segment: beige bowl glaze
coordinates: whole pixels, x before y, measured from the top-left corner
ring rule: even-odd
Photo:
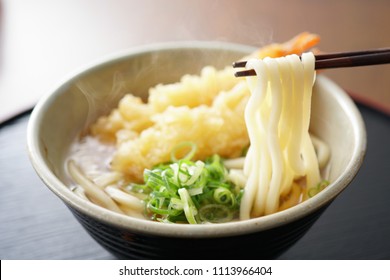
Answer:
[[[252,51],[251,47],[217,42],[180,42],[155,45],[133,49],[113,56],[82,70],[72,76],[42,98],[33,111],[28,126],[28,150],[32,164],[43,181],[69,208],[86,229],[100,244],[119,257],[124,258],[186,259],[201,258],[211,259],[272,258],[278,255],[302,236],[331,202],[349,185],[361,166],[366,148],[366,134],[361,115],[355,105],[345,92],[325,76],[318,75],[314,89],[311,126],[311,130],[328,144],[331,150],[331,158],[327,171],[331,185],[316,196],[296,206],[281,212],[267,216],[249,220],[223,224],[189,225],[164,224],[125,216],[107,210],[81,199],[69,190],[64,172],[64,160],[71,142],[93,121],[100,115],[106,113],[116,105],[121,96],[129,92],[146,98],[148,88],[158,83],[176,82],[185,73],[198,73],[204,65],[213,65],[219,68],[229,64]],[[248,247],[252,248],[252,254],[248,254]],[[88,92],[87,98],[83,92]]]

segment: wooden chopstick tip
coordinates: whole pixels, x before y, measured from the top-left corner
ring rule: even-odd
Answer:
[[[256,73],[254,69],[248,69],[250,70],[239,71],[234,73],[235,77],[239,77],[254,76],[256,75]]]
[[[232,62],[234,63],[232,64],[233,68],[245,67],[247,62],[248,61],[240,61],[236,62]]]
[[[374,65],[385,64],[390,63],[390,48],[385,48],[383,49],[370,50],[362,51],[349,52],[339,53],[333,53],[318,55],[316,55],[315,68],[316,69],[338,68],[347,67],[365,66]],[[248,69],[250,70],[239,71],[235,73],[235,77],[239,77],[252,76],[257,74],[253,69]],[[245,67],[248,61],[239,61],[233,63],[233,68]]]

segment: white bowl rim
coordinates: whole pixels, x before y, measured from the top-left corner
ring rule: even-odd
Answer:
[[[191,49],[198,48],[224,49],[250,53],[254,48],[249,46],[231,43],[215,41],[180,41],[178,42],[167,42],[137,47],[115,53],[85,67],[71,75],[41,98],[33,110],[29,120],[27,131],[27,143],[28,153],[33,166],[39,176],[49,189],[67,204],[78,211],[103,223],[111,225],[127,230],[143,234],[171,237],[200,238],[210,238],[243,235],[257,232],[280,226],[299,219],[319,209],[327,204],[343,191],[356,175],[363,161],[366,149],[366,129],[360,112],[350,97],[339,86],[323,75],[318,75],[317,80],[332,87],[332,93],[353,120],[353,131],[356,143],[352,158],[344,173],[327,188],[314,197],[291,208],[274,214],[248,220],[217,224],[188,225],[160,223],[126,216],[111,211],[84,200],[73,194],[65,184],[61,182],[46,164],[43,156],[40,152],[40,139],[38,133],[38,128],[45,112],[53,101],[61,92],[62,87],[72,83],[78,77],[105,65],[124,58],[155,51],[187,48]]]

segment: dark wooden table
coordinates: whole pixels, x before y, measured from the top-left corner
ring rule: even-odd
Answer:
[[[49,191],[36,175],[29,161],[26,151],[26,128],[29,117],[29,112],[3,124],[0,130],[0,259],[114,259],[112,255],[106,251],[91,238],[78,223],[62,202]],[[304,237],[280,257],[280,259],[390,259],[390,117],[361,105],[359,107],[363,115],[368,130],[368,150],[363,166],[353,182],[332,204]]]

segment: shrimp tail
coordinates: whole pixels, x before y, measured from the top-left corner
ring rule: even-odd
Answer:
[[[318,44],[320,40],[319,36],[315,34],[307,32],[303,32],[290,39],[290,40],[280,44],[278,43],[271,44],[257,50],[250,55],[250,58],[258,58],[262,59],[266,57],[270,57],[272,58],[284,56],[291,54],[297,54],[299,55],[308,50],[312,48]]]

